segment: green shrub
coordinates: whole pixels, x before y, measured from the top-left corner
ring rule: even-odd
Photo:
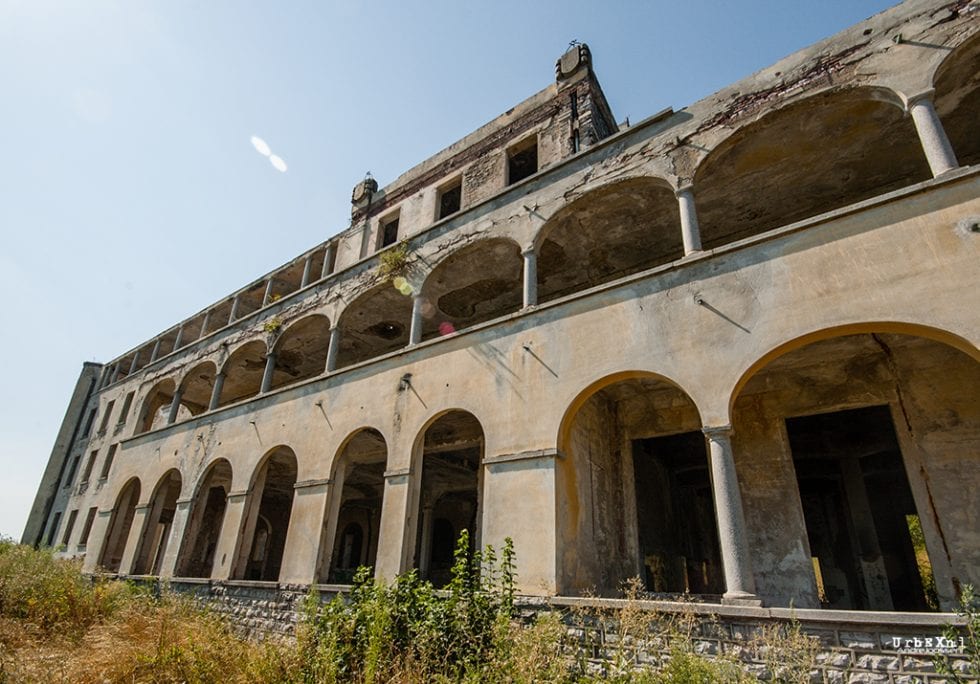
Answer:
[[[46,632],[56,631],[71,637],[77,636],[94,623],[116,612],[132,594],[131,588],[125,583],[91,580],[80,574],[79,563],[55,558],[49,549],[38,550],[0,539],[0,616],[26,620]]]

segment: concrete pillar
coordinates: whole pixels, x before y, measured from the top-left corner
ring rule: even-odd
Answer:
[[[854,528],[855,535],[852,541],[858,552],[859,570],[863,576],[865,589],[867,593],[868,607],[873,610],[894,610],[890,586],[865,483],[863,472],[857,458],[845,458],[840,461],[841,470],[847,505]]]
[[[682,234],[685,256],[702,250],[700,233],[692,187],[690,184],[678,189],[674,194],[678,198]]]
[[[336,325],[331,328],[330,333],[326,365],[326,372],[331,372],[336,369],[337,361],[337,357],[339,352],[340,336],[340,331],[339,326]]]
[[[324,511],[328,500],[329,480],[315,480],[304,482],[297,482],[294,486],[294,495],[279,577],[279,582],[285,584],[310,584],[317,581],[317,563],[322,551],[320,547],[323,536]]]
[[[175,392],[173,398],[168,415],[167,424],[172,424],[176,421],[182,397],[182,388],[178,387]]]
[[[176,506],[173,520],[171,524],[170,537],[159,571],[159,577],[166,578],[175,576],[177,562],[183,543],[193,499],[177,499]]]
[[[198,339],[205,337],[208,333],[208,325],[209,327],[212,311],[210,309],[205,312],[204,318],[202,322],[200,334]]]
[[[151,508],[149,504],[135,506],[134,517],[130,529],[119,568],[118,574],[123,575],[128,575],[132,574],[136,559],[137,550],[140,545],[140,540],[142,536]]]
[[[239,296],[235,295],[231,301],[231,305],[228,322],[229,325],[236,320],[237,313],[239,306]]]
[[[228,493],[226,508],[215,552],[211,575],[212,579],[226,580],[231,577],[242,530],[242,525],[245,509],[247,491]]]
[[[930,90],[909,99],[907,106],[913,120],[919,139],[933,175],[935,177],[960,166],[932,102],[934,90]]]
[[[157,338],[152,349],[149,363],[152,363],[156,361],[159,355],[160,347],[162,342],[161,338]]]
[[[523,308],[528,308],[537,305],[537,266],[536,253],[532,247],[522,252],[523,258]]]
[[[335,469],[333,481],[329,484],[328,502],[325,513],[324,524],[325,532],[320,556],[319,581],[329,583],[331,570],[336,562],[333,556],[334,549],[336,545],[336,537],[340,511],[343,503],[343,493],[345,480],[350,467],[350,463],[343,463]]]
[[[422,311],[423,300],[421,294],[415,294],[413,298],[410,332],[409,346],[417,345],[421,340],[423,320]]]
[[[272,291],[274,284],[274,279],[270,278],[267,283],[263,297],[262,305],[263,307],[269,304],[272,295]]]
[[[119,376],[120,371],[118,363],[113,365],[112,370],[111,378],[110,379],[109,384],[112,384],[116,382]]]
[[[99,510],[94,520],[87,540],[85,557],[82,568],[83,572],[92,573],[96,571],[98,567],[98,563],[104,547],[107,542],[107,534],[109,525],[111,521],[113,510],[112,508],[104,510]]]
[[[111,366],[107,365],[103,367],[98,383],[99,390],[103,389],[103,388],[109,384],[109,380],[111,373]]]
[[[312,267],[312,260],[313,256],[311,255],[307,256],[304,263],[304,268],[301,281],[300,289],[305,288],[310,282],[311,273]]]
[[[726,583],[725,602],[760,604],[756,595],[741,498],[731,443],[731,426],[702,428],[709,444],[713,492],[717,518],[720,546]]]
[[[180,348],[183,340],[184,330],[184,325],[182,324],[178,327],[173,349],[175,351]]]
[[[130,375],[134,373],[137,367],[139,361],[140,355],[140,351],[135,351],[129,370],[127,374]]]
[[[386,472],[379,533],[378,547],[375,576],[390,581],[396,576],[411,566],[413,549],[409,541],[412,536],[408,534],[409,528],[416,524],[414,513],[410,513],[412,473],[409,469]]]
[[[273,351],[268,354],[260,389],[261,394],[267,393],[270,389],[277,356],[276,352]]]
[[[321,271],[321,279],[326,277],[332,273],[331,264],[334,262],[336,253],[336,242],[329,242],[326,247],[323,264]]]
[[[434,522],[432,513],[433,509],[432,504],[426,504],[421,509],[420,515],[421,529],[421,536],[419,550],[419,575],[423,580],[428,578],[431,557],[432,535]]]
[[[218,407],[226,375],[223,370],[217,373],[211,395],[208,407],[208,410],[214,410]]]

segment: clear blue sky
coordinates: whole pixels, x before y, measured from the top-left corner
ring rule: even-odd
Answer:
[[[19,537],[82,361],[108,361],[346,227],[351,187],[370,169],[381,185],[546,86],[553,78],[553,64],[573,38],[591,44],[595,68],[617,119],[639,120],[667,106],[679,108],[891,5],[887,0],[807,0],[667,2],[356,1],[0,0],[0,267],[0,290],[5,298],[0,333],[0,534]],[[261,136],[289,166],[283,174],[249,144],[252,135]]]

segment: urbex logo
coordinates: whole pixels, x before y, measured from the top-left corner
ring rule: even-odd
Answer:
[[[940,635],[935,637],[912,637],[908,638],[895,636],[891,640],[892,647],[898,651],[926,653],[964,653],[965,642],[964,637],[952,638]]]

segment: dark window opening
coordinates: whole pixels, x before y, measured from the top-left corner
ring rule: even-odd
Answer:
[[[440,194],[438,219],[442,219],[459,211],[461,207],[461,194],[462,186],[460,182],[453,186],[442,190]]]
[[[120,425],[125,423],[128,418],[129,412],[130,412],[135,392],[129,392],[125,397],[118,422]]]
[[[508,184],[514,184],[538,172],[537,142],[535,138],[528,146],[518,148],[510,152],[508,156]]]
[[[98,454],[98,450],[91,451],[91,453],[83,471],[81,481],[83,483],[88,482],[91,476],[92,471]]]
[[[78,546],[82,547],[86,545],[97,511],[97,507],[93,507],[89,509],[78,543]]]
[[[112,444],[109,449],[100,474],[100,480],[107,480],[118,446],[117,444]]]
[[[808,538],[815,568],[819,569],[818,586],[824,608],[919,611],[938,609],[934,581],[917,512],[888,406],[880,406],[786,419]]]
[[[50,547],[53,545],[60,522],[61,517],[62,513],[57,511],[54,515],[47,539],[46,546]]]
[[[681,434],[632,441],[640,558],[647,590],[659,593],[723,594],[724,578],[719,549],[716,519],[704,438],[701,432],[689,432]]]
[[[99,430],[100,434],[106,431],[114,404],[114,400],[108,402],[105,413],[101,422]]]
[[[92,408],[89,413],[88,416],[83,433],[83,436],[86,437],[90,436],[91,432],[96,416],[97,412],[97,408]]]
[[[67,546],[77,517],[78,510],[76,509],[70,512],[67,522],[65,531],[62,538],[61,544]]]
[[[381,248],[394,244],[398,239],[399,218],[396,217],[382,224]]]
[[[65,488],[71,487],[74,483],[75,476],[76,476],[81,456],[77,455],[72,459],[67,476],[62,486]]]

